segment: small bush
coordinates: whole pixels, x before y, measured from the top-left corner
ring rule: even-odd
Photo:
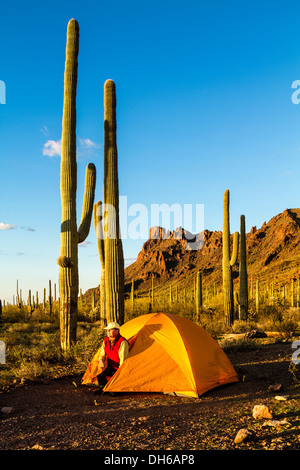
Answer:
[[[250,351],[257,350],[261,348],[261,344],[258,340],[250,339],[242,337],[243,338],[233,338],[235,339],[229,338],[225,338],[221,339],[219,343],[221,347],[225,352],[244,351]]]
[[[51,375],[67,371],[71,367],[74,372],[79,373],[84,372],[88,364],[99,347],[105,333],[100,329],[99,324],[84,323],[84,324],[79,323],[77,331],[77,343],[64,355],[60,348],[60,339],[59,326],[51,323],[31,323],[6,323],[1,325],[0,332],[0,337],[6,346],[6,364],[0,366],[0,387],[7,385],[15,380],[30,379]]]
[[[232,326],[232,332],[235,333],[246,333],[257,328],[257,327],[256,323],[251,321],[235,320]]]

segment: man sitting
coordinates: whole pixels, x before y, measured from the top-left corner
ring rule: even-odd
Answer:
[[[103,389],[107,383],[115,373],[122,364],[126,358],[128,354],[129,350],[129,345],[126,339],[120,335],[120,328],[119,324],[115,322],[110,322],[105,329],[107,331],[107,335],[102,344],[99,355],[99,363],[100,367],[105,369],[97,377],[99,388],[95,393],[98,394],[102,394]]]

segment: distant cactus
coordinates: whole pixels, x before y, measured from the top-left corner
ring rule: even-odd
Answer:
[[[131,286],[131,307],[133,313],[134,311],[134,302],[135,298],[134,287],[134,279],[132,279]]]
[[[172,306],[173,300],[173,298],[172,285],[170,285],[169,290],[169,302]]]
[[[240,320],[247,320],[248,312],[248,279],[247,270],[246,247],[245,222],[245,216],[241,214],[240,221],[240,263],[239,267],[240,287],[240,295],[239,314]]]
[[[230,235],[229,212],[229,190],[225,190],[223,204],[223,259],[222,263],[223,279],[223,286],[224,308],[225,321],[227,326],[231,326],[233,322],[234,316],[233,282],[232,277],[232,268],[236,263],[238,254],[239,234],[240,233],[236,232],[234,234],[232,255],[230,259]]]
[[[294,289],[295,291],[294,286],[294,279],[292,279],[291,282],[291,304],[290,302],[291,307],[295,307],[295,296]]]
[[[90,226],[93,207],[96,175],[95,165],[89,163],[86,170],[85,191],[82,216],[80,226],[77,231],[76,199],[77,183],[76,142],[76,99],[77,77],[77,62],[79,43],[79,27],[76,20],[72,19],[68,22],[64,85],[64,98],[62,130],[61,175],[60,187],[61,191],[62,216],[61,231],[61,242],[60,255],[57,261],[60,267],[59,272],[60,306],[60,339],[62,351],[67,351],[76,340],[77,321],[78,283],[78,243],[83,242],[88,235]]]
[[[152,276],[151,283],[151,303],[153,309],[154,306],[154,280]]]
[[[96,304],[95,299],[95,290],[93,289],[91,293],[91,308],[93,312],[95,309]]]
[[[200,318],[202,307],[202,302],[203,304],[202,297],[202,274],[199,270],[197,273],[196,282],[196,305],[197,319],[200,320]]]
[[[97,239],[99,236],[99,225],[103,227],[103,245],[98,241],[98,249],[102,249],[103,257],[99,250],[100,261],[103,260],[104,279],[105,289],[105,316],[107,322],[115,321],[122,325],[124,321],[124,262],[123,249],[120,230],[119,213],[119,194],[118,171],[118,160],[116,130],[116,96],[115,83],[111,80],[107,80],[104,85],[104,175],[103,202],[104,212],[103,217],[104,223],[98,224],[96,229]],[[99,208],[101,204],[100,201],[97,203]]]
[[[48,297],[49,309],[49,313],[51,317],[52,314],[52,305],[53,307],[52,297],[51,280],[49,280],[49,293]]]
[[[33,311],[33,308],[31,294],[31,290],[29,290],[28,297],[27,305],[28,309],[28,313],[31,315]]]
[[[256,297],[255,296],[256,304],[256,312],[259,313],[260,305],[260,292],[259,288],[260,288],[259,284],[259,280],[257,278],[256,283],[256,293],[255,291]]]

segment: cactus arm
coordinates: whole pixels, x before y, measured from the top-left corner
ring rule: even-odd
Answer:
[[[82,243],[87,237],[90,229],[91,221],[93,210],[94,199],[96,179],[96,169],[93,163],[89,163],[86,168],[85,189],[83,205],[82,214],[80,225],[78,231],[78,243]]]
[[[231,258],[230,262],[230,266],[234,266],[236,264],[238,256],[239,240],[239,232],[235,232],[234,234],[233,241],[233,249]]]

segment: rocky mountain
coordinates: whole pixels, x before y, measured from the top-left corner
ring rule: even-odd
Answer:
[[[144,243],[136,261],[125,269],[125,291],[130,292],[131,281],[135,280],[135,287],[140,293],[147,292],[151,285],[153,276],[154,287],[164,288],[172,284],[182,288],[192,287],[198,269],[203,273],[203,281],[208,285],[222,285],[222,231],[213,232],[206,230],[195,236],[180,227],[171,233],[160,227],[152,227],[150,231],[148,240]],[[288,209],[273,217],[268,223],[264,223],[261,228],[252,227],[250,231],[246,236],[248,271],[248,276],[255,279],[259,278],[263,282],[273,282],[275,286],[283,285],[300,276],[300,209]],[[233,269],[235,282],[238,282],[238,264]]]

